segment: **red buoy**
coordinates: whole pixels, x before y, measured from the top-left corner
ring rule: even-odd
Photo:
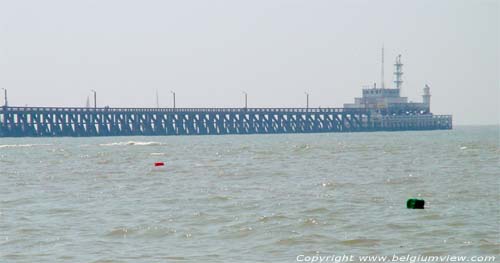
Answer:
[[[154,165],[156,167],[160,166],[164,166],[164,162],[155,162]]]

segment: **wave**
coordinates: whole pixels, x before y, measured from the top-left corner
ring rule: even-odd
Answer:
[[[150,153],[151,156],[162,156],[166,155],[166,153]]]
[[[128,141],[126,142],[115,142],[111,143],[99,144],[99,146],[156,146],[165,145],[159,142],[144,142],[132,141]]]
[[[0,148],[23,148],[33,147],[46,146],[50,146],[53,144],[15,144],[11,145],[0,145]]]
[[[119,227],[121,228],[115,228],[107,233],[106,232],[106,236],[115,237],[122,237],[128,235],[134,234],[136,231],[136,230],[123,227]]]
[[[283,215],[272,214],[268,216],[263,216],[259,217],[258,221],[261,222],[279,221],[283,221],[289,219],[288,217]]]
[[[348,246],[374,246],[378,245],[380,241],[376,239],[360,238],[355,238],[357,239],[344,240],[339,243],[341,243]]]

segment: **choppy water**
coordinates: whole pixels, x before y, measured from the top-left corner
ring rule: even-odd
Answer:
[[[0,139],[0,262],[295,262],[297,255],[333,254],[378,255],[406,254],[443,255],[500,255],[500,160],[499,131],[498,127],[459,127],[451,131],[225,136],[160,137],[56,138],[36,138]],[[426,210],[406,210],[406,199],[417,196],[426,200]],[[153,162],[164,161],[167,166],[155,168]]]

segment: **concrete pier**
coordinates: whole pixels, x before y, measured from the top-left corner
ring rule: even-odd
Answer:
[[[229,134],[309,133],[336,132],[390,131],[452,129],[452,119],[450,115],[416,114],[386,115],[374,114],[369,109],[355,108],[174,108],[88,108],[66,107],[4,107],[0,107],[0,137],[9,137],[72,136],[76,137],[91,136],[165,135],[206,135]]]

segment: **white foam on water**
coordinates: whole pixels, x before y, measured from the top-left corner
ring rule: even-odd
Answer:
[[[132,141],[128,141],[126,142],[115,142],[111,143],[99,144],[99,146],[158,146],[163,145],[162,143],[158,142],[144,142]]]
[[[0,145],[0,148],[24,148],[33,147],[46,146],[50,146],[53,144],[15,144],[11,145]]]

